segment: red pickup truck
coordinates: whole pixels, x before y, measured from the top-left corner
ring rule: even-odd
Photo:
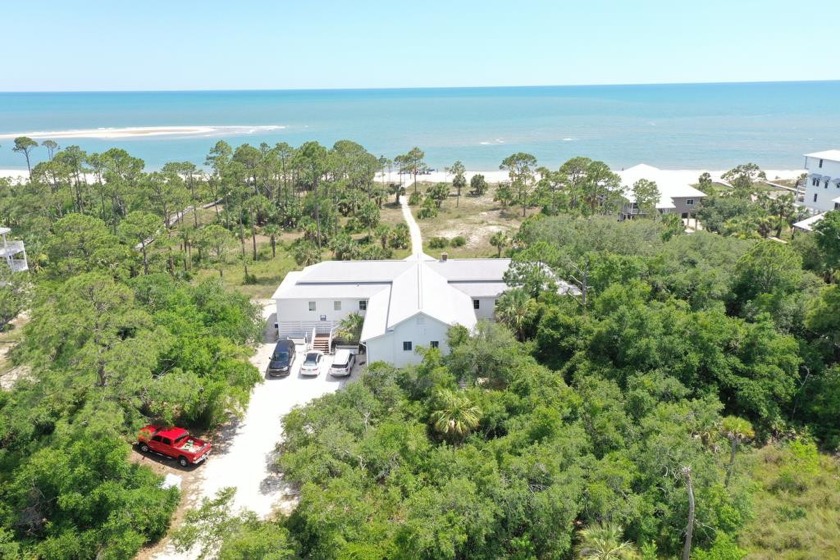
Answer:
[[[154,425],[148,425],[139,431],[138,442],[141,451],[145,453],[152,451],[165,456],[177,459],[182,467],[203,462],[209,455],[212,445],[198,438],[191,436],[188,431],[182,428],[174,427],[167,428]]]

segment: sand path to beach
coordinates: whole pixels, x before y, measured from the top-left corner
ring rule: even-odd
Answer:
[[[412,258],[416,259],[420,259],[424,257],[423,250],[422,237],[420,229],[411,211],[411,209],[408,203],[408,196],[402,196],[400,200],[403,216],[408,226],[410,234],[412,249]]]

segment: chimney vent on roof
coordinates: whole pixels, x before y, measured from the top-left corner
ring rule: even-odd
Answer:
[[[444,252],[442,253],[441,254],[441,259],[440,257],[441,262],[446,262],[448,259],[448,253]]]

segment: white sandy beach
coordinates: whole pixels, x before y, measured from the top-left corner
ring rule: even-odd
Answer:
[[[674,170],[660,169],[658,173],[659,177],[667,177],[670,182],[682,182],[686,184],[696,184],[701,174],[705,172],[710,173],[713,181],[720,180],[722,175],[728,170],[689,169],[685,170]],[[508,173],[502,170],[491,170],[489,171],[468,171],[465,175],[468,182],[475,174],[482,174],[488,183],[496,183],[509,180]],[[768,181],[796,179],[806,171],[803,169],[790,169],[786,170],[764,170]],[[452,182],[452,173],[437,171],[417,176],[418,181],[435,183],[440,182]],[[396,182],[400,180],[400,175],[395,172],[390,173],[386,172],[378,175],[377,180],[385,182]],[[402,179],[404,184],[410,183],[414,178],[409,175],[403,175]],[[617,173],[623,170],[613,169]]]
[[[660,170],[661,176],[668,177],[671,181],[689,184],[696,184],[700,175],[705,172],[709,172],[713,180],[719,180],[721,176],[727,170],[708,170],[698,169],[696,170]],[[506,171],[498,170],[466,172],[466,178],[468,182],[476,174],[483,174],[488,183],[496,183],[508,180],[508,175]],[[806,171],[801,169],[790,169],[786,170],[764,170],[769,181],[778,180],[795,179]],[[434,171],[430,173],[418,175],[418,181],[427,182],[452,182],[452,174],[441,171]],[[0,169],[0,177],[9,177],[16,180],[27,178],[28,174],[25,169]],[[400,175],[395,172],[390,173],[386,172],[377,176],[377,180],[384,182],[396,182],[400,180]],[[403,175],[403,183],[408,184],[413,178],[408,175]]]
[[[26,169],[0,169],[0,178],[11,178],[12,180],[25,179],[28,177],[28,173]]]

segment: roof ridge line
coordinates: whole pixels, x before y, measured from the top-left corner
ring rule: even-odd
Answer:
[[[422,261],[418,260],[417,265],[417,279],[418,287],[417,292],[418,296],[417,307],[419,311],[423,310],[423,294]]]

